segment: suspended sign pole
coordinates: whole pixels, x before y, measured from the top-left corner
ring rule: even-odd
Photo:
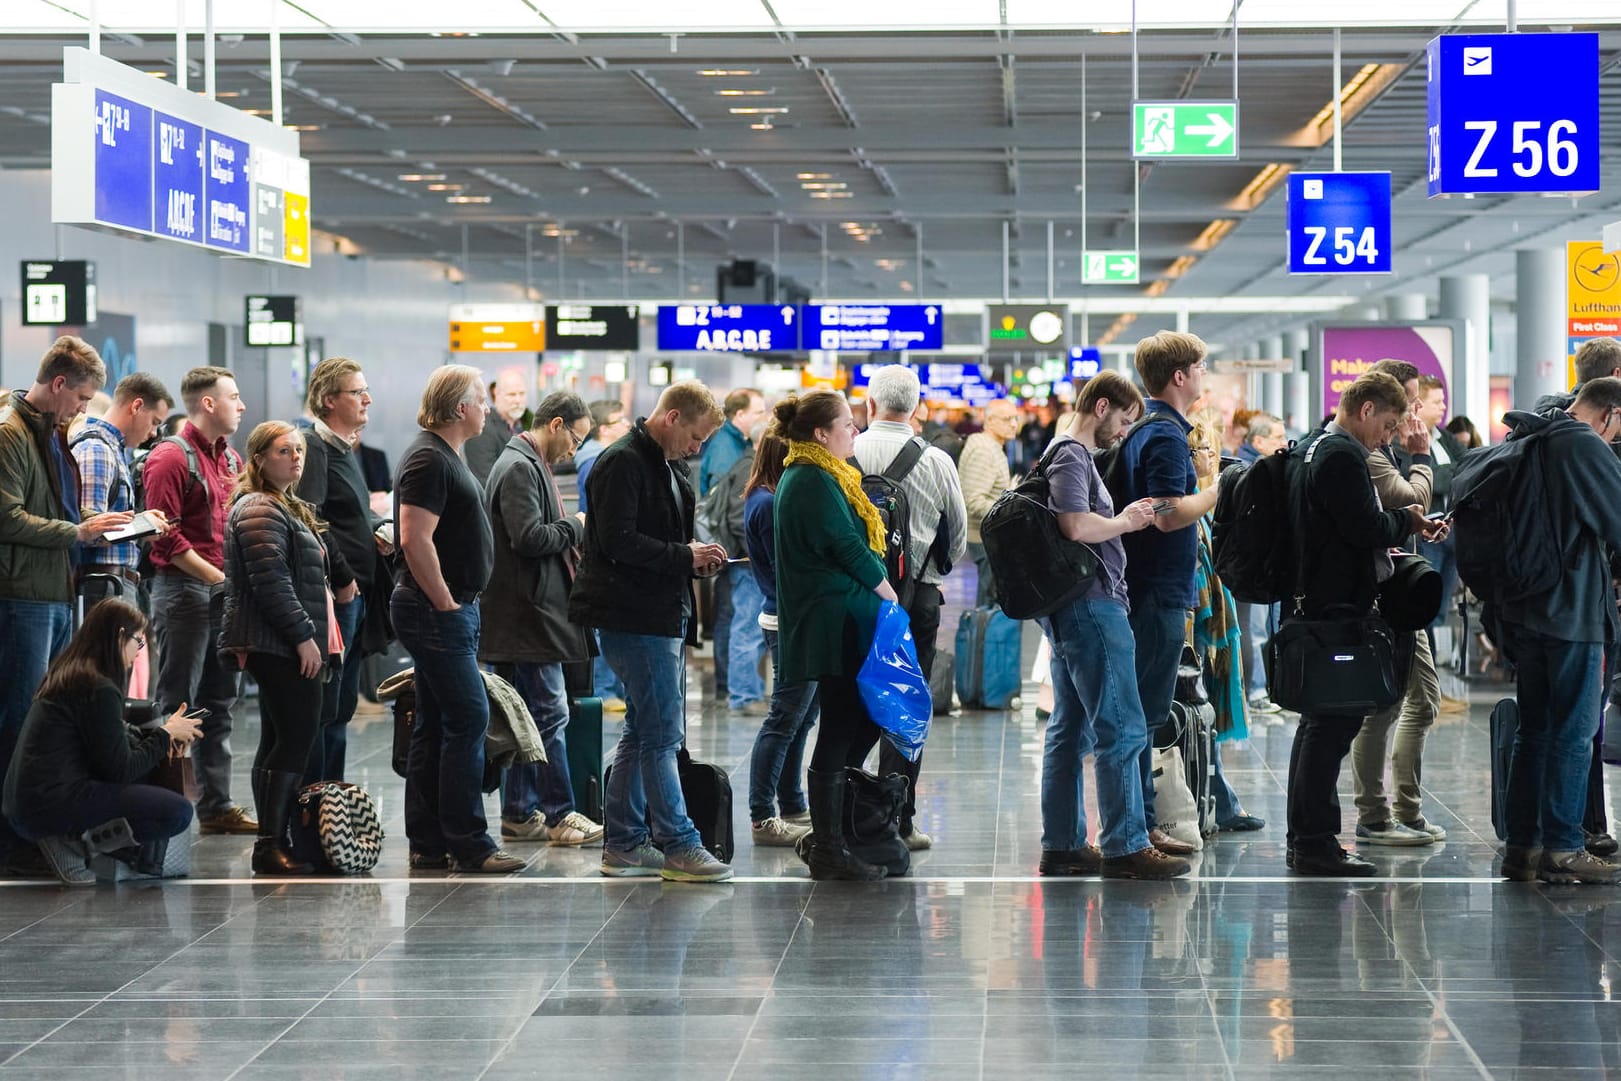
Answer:
[[[1333,171],[1337,173],[1342,171],[1342,55],[1341,30],[1336,27],[1333,32],[1333,69],[1332,92],[1333,114]]]

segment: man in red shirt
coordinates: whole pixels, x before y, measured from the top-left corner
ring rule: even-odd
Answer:
[[[186,703],[193,711],[206,711],[192,752],[201,794],[196,808],[202,833],[257,833],[257,821],[230,798],[232,707],[240,691],[240,674],[222,663],[214,646],[220,632],[225,514],[242,460],[226,441],[238,428],[245,409],[232,372],[217,366],[192,368],[181,382],[181,399],[189,417],[177,435],[160,442],[146,458],[143,475],[146,507],[164,512],[175,528],[152,543],[151,556],[157,570],[150,588],[157,667],[154,694],[155,705],[166,715]]]

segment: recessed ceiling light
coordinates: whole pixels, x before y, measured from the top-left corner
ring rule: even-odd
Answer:
[[[800,172],[796,174],[796,178],[800,180],[828,180],[832,178],[832,174],[823,172]]]
[[[711,77],[744,77],[757,75],[758,71],[754,69],[726,69],[715,68],[711,69],[700,69],[697,73],[702,76]]]
[[[433,191],[448,191],[453,192],[462,191],[466,185],[445,183],[433,183],[428,185],[428,190]]]
[[[445,174],[439,173],[408,173],[404,174],[399,174],[398,179],[402,181],[412,182],[433,181],[442,181],[446,179]]]
[[[735,115],[755,115],[772,114],[776,115],[785,114],[790,111],[788,107],[730,107],[729,112]]]
[[[452,195],[446,197],[446,202],[454,204],[487,204],[492,202],[492,197],[488,195]]]
[[[723,89],[716,91],[716,95],[731,97],[773,96],[776,92],[774,87],[770,89]]]

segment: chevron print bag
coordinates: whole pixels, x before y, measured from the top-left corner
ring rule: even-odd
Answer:
[[[291,832],[292,850],[297,857],[314,865],[317,870],[340,874],[366,874],[375,867],[380,857],[384,833],[376,803],[364,789],[352,783],[327,781],[306,786],[300,790]]]

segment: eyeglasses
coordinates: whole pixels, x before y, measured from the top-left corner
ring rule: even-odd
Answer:
[[[369,387],[362,387],[353,389],[341,391],[341,393],[353,396],[358,399],[369,395]]]
[[[573,429],[564,426],[563,430],[570,436],[573,450],[577,451],[582,446],[585,439],[577,434]]]
[[[138,652],[147,649],[147,638],[143,635],[134,635],[132,639],[137,646]]]

